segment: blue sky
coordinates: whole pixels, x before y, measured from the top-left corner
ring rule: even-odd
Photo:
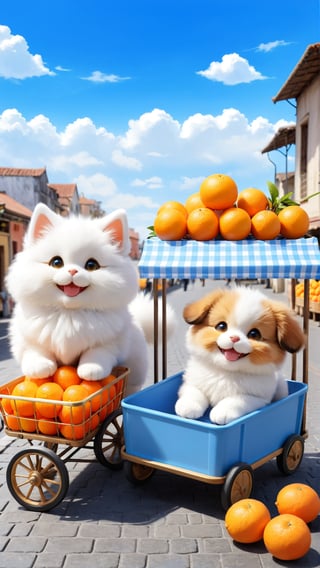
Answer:
[[[198,190],[202,180],[212,173],[226,173],[235,179],[239,190],[252,186],[267,190],[266,181],[274,179],[275,167],[261,151],[279,128],[295,121],[294,107],[285,101],[274,104],[272,100],[302,56],[308,45],[320,41],[320,0],[271,0],[264,2],[248,0],[56,0],[12,0],[1,5],[0,18],[0,166],[5,167],[46,167],[50,183],[77,183],[79,193],[98,200],[106,213],[122,206],[127,210],[129,225],[145,237],[159,206],[169,198],[184,202],[189,195]],[[273,151],[270,156],[278,172],[285,171],[284,155]],[[288,169],[294,169],[293,147],[289,156]]]

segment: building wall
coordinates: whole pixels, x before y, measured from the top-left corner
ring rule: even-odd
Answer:
[[[26,224],[19,222],[12,222],[11,220],[10,224],[10,228],[11,244],[12,249],[11,253],[13,259],[13,257],[16,253],[21,251],[23,247],[23,242],[27,227],[27,222]]]
[[[0,176],[0,189],[19,203],[32,210],[35,205],[35,183],[33,177],[9,176]]]
[[[297,101],[296,154],[295,194],[298,201],[301,201],[300,181],[301,161],[301,127],[307,120],[308,126],[307,165],[307,196],[312,195],[320,190],[319,180],[320,172],[320,159],[319,155],[320,149],[320,106],[319,102],[320,94],[320,75],[302,92]],[[307,200],[301,202],[309,216],[312,224],[319,224],[320,220],[320,195]]]
[[[33,210],[37,203],[42,202],[49,206],[52,210],[57,211],[57,207],[58,201],[56,192],[52,189],[48,187],[48,179],[46,173],[40,176],[13,176],[0,176],[0,190],[7,193],[11,197],[19,203],[32,210]]]

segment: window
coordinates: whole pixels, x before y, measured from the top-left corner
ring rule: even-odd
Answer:
[[[307,122],[301,125],[301,136],[300,159],[300,200],[306,199],[307,195],[307,161],[308,139],[308,124]]]

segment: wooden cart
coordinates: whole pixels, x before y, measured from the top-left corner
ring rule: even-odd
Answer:
[[[94,461],[89,459],[80,459],[77,454],[81,448],[93,448],[96,459],[103,465],[112,469],[120,469],[123,464],[120,452],[123,442],[121,401],[125,391],[129,370],[124,367],[115,367],[112,372],[115,379],[84,399],[77,402],[58,401],[27,397],[28,404],[33,405],[32,413],[27,417],[19,415],[19,401],[26,402],[26,397],[17,397],[12,394],[13,388],[25,378],[20,377],[0,387],[0,407],[7,436],[29,440],[29,447],[21,449],[10,461],[7,468],[6,477],[9,490],[18,503],[32,511],[47,511],[59,504],[64,499],[69,487],[69,475],[65,464],[69,462]],[[52,417],[48,419],[47,426],[53,429],[54,435],[41,434],[37,406],[40,403],[55,410]],[[70,408],[71,424],[67,424],[67,436],[62,435],[64,425],[59,418],[61,407]],[[83,418],[76,421],[71,418],[80,412]]]
[[[292,305],[294,309],[296,279],[304,280],[304,303],[303,326],[307,339],[309,330],[309,278],[320,278],[320,256],[317,238],[307,238],[292,240],[278,239],[271,241],[259,241],[252,239],[237,242],[223,241],[198,242],[185,240],[168,243],[155,238],[147,241],[139,264],[141,277],[154,278],[155,345],[154,358],[154,385],[123,400],[124,439],[125,443],[122,452],[128,479],[134,483],[144,482],[158,469],[193,478],[212,484],[222,484],[221,501],[225,509],[239,499],[250,496],[253,488],[253,470],[275,457],[279,468],[285,474],[291,474],[298,468],[303,457],[306,428],[306,394],[308,382],[308,345],[304,348],[302,364],[302,379],[297,382],[297,356],[292,356],[292,374],[289,381],[289,396],[223,427],[210,423],[207,415],[197,420],[187,420],[175,415],[174,406],[182,374],[167,379],[165,325],[162,334],[162,381],[159,380],[158,327],[158,280],[173,278],[200,278],[245,280],[249,279],[284,278],[292,280]],[[163,285],[162,298],[162,319],[166,322],[166,291]]]

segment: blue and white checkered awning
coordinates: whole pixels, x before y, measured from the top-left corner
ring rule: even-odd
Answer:
[[[278,239],[267,241],[252,239],[237,241],[220,240],[201,242],[192,240],[170,241],[163,241],[157,238],[151,238],[145,242],[143,251],[139,264],[140,276],[152,278],[207,278],[217,279],[232,278],[246,279],[257,278],[281,278],[320,279],[320,254],[318,240],[314,237],[290,240]]]

